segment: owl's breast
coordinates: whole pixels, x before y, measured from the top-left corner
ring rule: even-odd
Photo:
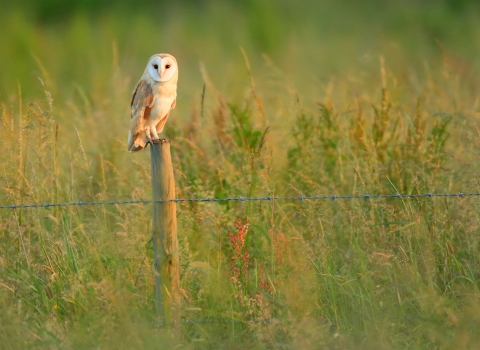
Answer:
[[[161,120],[166,117],[171,108],[172,104],[173,103],[175,99],[167,96],[160,96],[156,98],[150,114],[150,118],[151,122],[155,125]]]
[[[172,105],[176,98],[176,84],[168,83],[156,83],[153,87],[154,94],[155,98],[154,104],[151,111],[150,117],[151,121],[155,124],[157,123],[167,115],[170,110]]]

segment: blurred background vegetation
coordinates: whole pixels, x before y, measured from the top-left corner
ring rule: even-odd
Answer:
[[[2,34],[0,44],[4,49],[2,53],[0,92],[3,102],[18,98],[19,88],[25,102],[32,102],[42,89],[37,77],[41,78],[54,97],[58,107],[82,101],[92,108],[104,108],[106,92],[114,95],[110,101],[114,104],[109,119],[124,123],[131,91],[151,54],[160,51],[172,53],[179,60],[181,79],[178,91],[178,118],[190,115],[193,100],[200,97],[205,80],[211,85],[206,101],[208,107],[213,88],[235,99],[242,98],[250,84],[240,47],[245,50],[260,89],[298,91],[304,98],[304,106],[313,108],[334,78],[359,77],[365,82],[364,87],[377,87],[367,83],[379,77],[378,58],[383,55],[390,69],[402,69],[407,74],[423,75],[427,64],[434,70],[443,64],[441,48],[453,56],[454,63],[466,78],[473,78],[470,72],[478,69],[479,35],[478,15],[480,7],[477,2],[468,0],[420,1],[300,1],[296,2],[264,0],[240,1],[104,1],[23,1],[7,3],[0,15]],[[61,122],[82,122],[83,116],[68,110],[68,118],[60,118]]]
[[[203,63],[216,84],[221,88],[235,91],[244,82],[245,70],[238,67],[244,63],[238,48],[243,46],[253,63],[255,72],[265,71],[261,55],[266,54],[295,88],[318,93],[318,86],[332,75],[347,70],[368,70],[371,64],[376,64],[379,54],[385,55],[390,67],[402,66],[407,59],[414,67],[427,58],[440,56],[437,40],[449,50],[464,58],[470,58],[476,66],[475,54],[479,51],[478,24],[479,3],[471,0],[427,0],[385,1],[373,0],[361,2],[351,0],[329,1],[285,1],[259,0],[237,1],[96,1],[63,1],[59,0],[23,1],[5,3],[1,14],[2,30],[1,44],[3,48],[1,94],[6,97],[12,94],[12,87],[21,83],[23,92],[29,96],[38,86],[34,80],[47,72],[53,82],[62,81],[62,88],[51,86],[62,100],[71,97],[74,84],[81,85],[87,94],[95,95],[106,88],[102,83],[108,81],[117,65],[122,72],[132,74],[136,78],[141,73],[143,64],[153,51],[171,52],[178,57],[182,71],[183,84],[179,93],[188,98],[201,89],[202,82],[198,63]],[[112,44],[116,47],[118,61],[113,60]]]
[[[162,136],[171,138],[178,198],[201,197],[383,193],[478,192],[479,133],[480,4],[472,0],[305,1],[265,0],[227,1],[98,1],[22,0],[2,4],[0,15],[0,99],[2,126],[0,204],[150,199],[150,151],[131,154],[125,151],[131,93],[152,53],[167,52],[176,57],[180,67],[177,104]],[[177,205],[182,274],[182,318],[206,323],[182,323],[173,335],[155,322],[149,206],[138,205],[0,210],[0,348],[158,348],[158,344],[185,349],[250,348],[254,349],[319,348],[409,349],[414,348],[469,349],[479,343],[480,273],[479,203],[473,198],[425,199],[416,200],[265,202]],[[232,241],[241,242],[243,249],[234,248]]]

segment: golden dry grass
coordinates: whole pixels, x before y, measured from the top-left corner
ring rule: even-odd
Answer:
[[[284,38],[289,29],[278,29],[283,12],[266,20],[261,29],[248,27],[260,10],[239,16],[241,24],[226,34],[221,11],[234,14],[235,5],[208,6],[205,15],[211,21],[194,32],[190,23],[196,16],[178,6],[177,23],[168,20],[164,26],[177,35],[151,42],[140,34],[159,29],[146,15],[134,14],[130,33],[122,23],[125,13],[92,19],[80,13],[64,24],[36,25],[20,12],[3,15],[8,35],[0,39],[2,45],[9,48],[2,74],[1,106],[3,147],[0,204],[10,204],[141,199],[150,197],[149,151],[131,155],[126,150],[129,93],[145,62],[159,46],[175,55],[181,67],[177,108],[164,134],[171,139],[178,198],[284,195],[478,192],[477,162],[479,154],[477,68],[472,49],[453,43],[454,33],[446,34],[445,42],[423,39],[431,45],[422,47],[408,35],[412,29],[401,25],[377,37],[378,48],[361,48],[364,29],[346,28],[319,45],[312,17]],[[365,348],[408,348],[469,349],[478,343],[479,302],[478,198],[426,198],[405,199],[195,203],[178,204],[183,319],[201,323],[182,323],[174,336],[155,320],[149,205],[119,205],[0,210],[0,341],[3,348],[159,348],[276,348]],[[473,14],[466,12],[452,19],[435,7],[437,26],[454,21],[468,27]],[[373,21],[378,27],[398,19],[390,8],[385,18]],[[353,11],[344,15],[362,28],[369,21],[358,19]],[[267,55],[256,54],[263,40],[270,43]],[[264,31],[264,38],[254,42],[248,31]],[[333,17],[344,10],[329,6]],[[418,8],[412,17],[428,16]],[[325,18],[327,28],[337,28]],[[28,63],[36,68],[25,73]]]

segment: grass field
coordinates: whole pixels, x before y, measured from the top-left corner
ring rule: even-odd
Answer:
[[[304,1],[182,2],[148,11],[149,0],[116,8],[91,8],[93,2],[80,2],[68,11],[57,1],[49,0],[50,7],[12,5],[0,14],[1,37],[0,92],[3,149],[1,155],[0,205],[142,199],[151,199],[150,151],[133,154],[126,152],[130,94],[152,53],[169,52],[179,61],[178,103],[162,135],[171,139],[178,198],[255,196],[412,193],[475,193],[479,191],[478,161],[480,154],[479,74],[480,34],[479,7],[468,1],[374,1],[364,4],[346,0],[320,3]],[[0,210],[0,349],[132,349],[473,349],[480,341],[480,267],[480,198],[448,198],[192,203],[177,205],[182,295],[181,317],[193,323],[181,323],[175,332],[156,324],[150,220],[151,205],[120,205]]]

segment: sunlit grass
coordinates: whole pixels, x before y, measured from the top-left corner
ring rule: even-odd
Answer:
[[[458,53],[440,40],[427,47],[402,45],[413,40],[390,28],[380,48],[361,50],[362,32],[352,37],[340,32],[317,46],[308,41],[318,39],[311,24],[298,25],[304,41],[288,27],[276,31],[283,9],[272,11],[263,28],[259,8],[240,20],[239,28],[214,34],[225,24],[220,11],[235,11],[234,5],[206,10],[210,22],[195,31],[191,22],[197,16],[179,7],[178,22],[166,21],[165,25],[177,38],[162,37],[154,42],[140,34],[160,28],[137,12],[128,28],[115,16],[92,20],[80,13],[67,23],[38,27],[17,12],[5,25],[10,35],[0,38],[11,49],[2,68],[1,137],[3,141],[0,192],[0,204],[53,203],[151,198],[149,152],[131,154],[126,151],[129,94],[150,54],[159,50],[176,54],[180,64],[179,102],[164,132],[171,140],[178,198],[239,196],[478,192],[478,85],[469,49]],[[478,202],[476,198],[424,198],[254,202],[186,203],[177,204],[182,290],[181,323],[175,332],[156,323],[149,204],[0,210],[0,342],[4,348],[159,348],[288,348],[470,348],[478,342],[479,303]],[[267,56],[256,52],[263,42],[269,43]],[[242,22],[258,14],[258,22]],[[353,18],[354,8],[342,13]],[[27,72],[21,68],[30,64],[35,68]],[[253,41],[251,32],[263,34]],[[384,44],[395,39],[401,44]]]

